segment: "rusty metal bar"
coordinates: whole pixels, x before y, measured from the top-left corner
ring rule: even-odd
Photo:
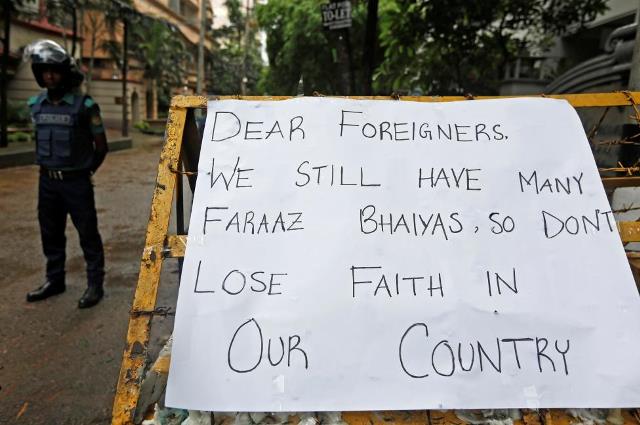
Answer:
[[[134,411],[139,396],[140,384],[145,366],[151,323],[151,315],[136,314],[132,312],[155,310],[158,285],[163,258],[162,249],[169,225],[172,199],[177,176],[169,170],[178,168],[178,161],[186,113],[185,109],[171,106],[167,123],[166,140],[160,158],[146,236],[145,248],[142,255],[139,275],[130,316],[125,348],[112,411],[112,425],[133,424]]]
[[[428,411],[423,410],[419,411],[401,411],[367,412],[342,412],[342,420],[350,425],[386,425],[390,424],[407,425],[424,425],[429,423],[428,416]],[[454,425],[453,421],[448,424]],[[460,424],[467,424],[461,421]]]
[[[637,165],[629,167],[624,167],[620,163],[618,167],[603,168],[599,168],[599,172],[602,173],[608,172],[619,173],[624,173],[628,176],[631,176],[636,175],[640,173],[640,166]]]
[[[601,125],[610,109],[610,107],[606,107],[598,122],[594,125],[592,129],[587,136],[588,140],[591,144],[593,139],[597,134]]]
[[[166,257],[173,258],[177,258],[184,257],[185,252],[186,248],[187,239],[187,235],[169,235],[166,240],[164,253],[166,253]]]
[[[130,314],[133,318],[134,317],[146,315],[147,316],[162,316],[160,317],[174,316],[176,311],[173,311],[171,307],[157,307],[153,310],[135,311],[131,309]]]
[[[635,221],[633,222],[618,222],[617,226],[623,243],[640,242],[640,222]]]
[[[630,177],[603,177],[602,180],[605,189],[609,190],[621,187],[636,187],[640,186],[640,177]]]

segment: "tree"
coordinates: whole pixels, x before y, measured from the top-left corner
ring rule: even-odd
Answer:
[[[299,0],[294,2],[286,0],[271,0],[265,4],[258,5],[257,11],[258,21],[267,35],[267,52],[269,59],[269,65],[260,84],[265,92],[281,95],[296,95],[299,80],[303,77],[304,84],[304,93],[308,95],[315,91],[327,94],[347,94],[348,88],[344,77],[348,64],[344,54],[345,38],[341,31],[330,31],[322,29],[320,4],[327,2],[320,0]],[[355,65],[355,73],[356,87],[361,86],[363,81],[362,50],[358,47],[363,45],[367,8],[365,2],[357,2],[352,5],[352,26],[350,31],[353,54],[352,60]]]
[[[7,97],[8,71],[11,40],[11,24],[12,18],[17,17],[29,18],[32,14],[23,8],[24,4],[23,0],[0,0],[0,16],[3,16],[2,55],[0,77],[0,147],[8,147],[8,101]]]
[[[365,68],[364,87],[364,95],[372,95],[372,80],[376,62],[375,59],[376,55],[377,39],[378,14],[379,4],[378,0],[368,0],[365,42],[363,52],[367,52],[363,56],[363,67]]]
[[[75,57],[75,53],[78,36],[78,20],[82,28],[82,35],[89,34],[90,42],[90,50],[87,55],[81,52],[81,56],[88,56],[89,60],[86,82],[86,87],[87,93],[91,93],[92,78],[95,54],[98,47],[98,38],[107,28],[106,16],[111,9],[118,6],[111,0],[47,0],[46,4],[48,17],[52,22],[64,27],[70,26],[72,29],[72,45],[70,54]]]
[[[606,9],[606,0],[486,0],[479,2],[460,0],[429,0],[419,1],[397,0],[381,21],[381,43],[384,50],[384,59],[376,73],[376,89],[383,92],[419,89],[425,92],[437,94],[459,94],[463,93],[486,94],[495,94],[508,66],[517,56],[545,51],[552,37],[565,33],[569,27],[580,27]]]
[[[267,35],[267,49],[270,65],[264,75],[262,85],[266,91],[276,94],[295,94],[298,81],[303,77],[305,94],[311,94],[314,90],[326,94],[344,95],[348,93],[348,63],[346,43],[347,39],[344,30],[335,31],[323,29],[321,21],[321,5],[328,0],[300,0],[296,2],[289,2],[285,0],[271,0],[258,7],[258,20]],[[352,24],[349,30],[356,87],[356,94],[370,93],[370,74],[382,63],[382,54],[376,54],[372,61],[369,56],[374,52],[380,52],[380,43],[377,36],[377,22],[380,27],[385,26],[390,13],[397,8],[395,0],[384,0],[374,1],[352,0]],[[371,25],[367,30],[368,15]]]
[[[168,93],[172,87],[183,85],[187,74],[186,65],[190,59],[190,55],[181,39],[181,34],[176,28],[161,20],[140,16],[141,22],[137,25],[132,26],[131,48],[133,57],[143,66],[145,78],[149,80],[152,94],[152,118],[157,118],[157,109],[158,89]]]
[[[8,65],[10,49],[10,36],[11,18],[16,9],[15,5],[9,0],[3,0],[0,4],[0,12],[2,12],[3,20],[3,32],[2,43],[3,47],[1,73],[0,90],[0,147],[8,147],[7,117],[7,108],[8,110],[7,95]]]
[[[72,35],[71,48],[69,52],[72,57],[75,57],[76,53],[76,47],[78,39],[78,13],[82,17],[83,12],[85,5],[89,0],[47,0],[46,3],[47,17],[50,22],[55,24],[64,28],[70,27],[72,30]],[[63,32],[63,36],[66,42],[66,33]]]
[[[140,19],[133,8],[131,0],[107,1],[103,16],[108,34],[107,39],[102,41],[100,48],[106,51],[115,62],[118,68],[122,69],[124,64],[123,51],[123,43],[118,41],[117,30],[118,24],[122,24],[124,30],[125,23],[128,25],[136,24]]]
[[[329,93],[336,92],[336,72],[328,41],[322,32],[320,12],[320,2],[311,0],[303,0],[292,2],[285,0],[271,0],[267,4],[259,5],[257,10],[258,22],[267,34],[267,42],[266,49],[269,60],[269,66],[261,83],[263,90],[271,94],[284,95],[295,95],[299,79],[303,76],[307,95],[313,90]]]
[[[263,66],[257,41],[257,24],[255,20],[253,11],[249,10],[242,12],[240,0],[228,0],[224,3],[229,13],[229,25],[213,30],[211,35],[214,41],[214,49],[207,57],[207,74],[209,78],[207,85],[212,93],[223,95],[238,94],[253,94],[257,92],[257,87]]]
[[[187,65],[192,59],[182,39],[182,35],[176,27],[161,19],[144,15],[136,11],[131,0],[114,0],[106,2],[108,6],[104,11],[105,21],[110,34],[109,39],[103,42],[100,47],[108,52],[112,58],[123,71],[123,76],[131,59],[143,69],[144,78],[148,80],[151,91],[152,102],[146,106],[151,109],[151,118],[156,119],[158,115],[158,100],[162,94],[169,98],[171,88],[184,85],[187,74]],[[127,38],[126,49],[118,38],[116,29],[118,22],[123,24],[123,39]],[[127,80],[123,78],[123,101],[126,101],[126,90],[124,86]],[[123,107],[123,123],[127,112]]]
[[[108,24],[107,19],[103,11],[109,6],[110,0],[86,0],[85,12],[84,15],[87,19],[83,21],[83,34],[88,33],[90,40],[90,50],[88,53],[89,61],[86,82],[86,91],[89,95],[91,93],[94,64],[94,58],[99,47],[98,43],[99,35],[104,33],[107,29]]]
[[[435,94],[495,94],[507,66],[518,56],[544,52],[553,37],[564,33],[570,28],[578,28],[605,10],[606,0],[485,0],[481,1],[459,0],[380,0],[378,14],[379,34],[374,65],[374,92],[386,94],[418,90]],[[263,87],[269,92],[276,94],[294,94],[298,80],[303,75],[306,95],[315,90],[329,94],[341,94],[345,92],[341,76],[344,72],[344,59],[337,54],[342,41],[336,39],[336,32],[323,31],[321,26],[320,5],[328,0],[272,0],[258,7],[258,21],[267,34],[267,51],[270,63],[263,80]],[[367,69],[363,69],[361,57],[365,54],[360,47],[364,44],[364,27],[368,2],[363,0],[353,0],[351,33],[357,85],[360,92],[365,92]]]

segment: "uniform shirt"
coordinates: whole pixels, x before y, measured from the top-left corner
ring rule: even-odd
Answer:
[[[90,96],[85,95],[85,100],[82,108],[80,112],[80,119],[90,127],[92,135],[100,134],[105,132],[101,117],[99,106]],[[62,97],[62,98],[58,103],[64,102],[72,106],[73,102],[74,93],[69,92]],[[38,102],[39,95],[29,97],[28,104],[30,108]],[[47,103],[54,104],[47,96],[43,96],[40,101],[40,103],[49,102]]]

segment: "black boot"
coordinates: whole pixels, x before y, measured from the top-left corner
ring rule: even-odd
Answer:
[[[28,293],[26,297],[27,302],[34,302],[43,300],[48,298],[52,296],[60,294],[64,292],[66,288],[64,282],[56,282],[47,281],[43,285],[36,289]]]
[[[85,291],[83,295],[78,302],[78,308],[89,308],[99,303],[103,296],[104,292],[102,286],[89,286]]]

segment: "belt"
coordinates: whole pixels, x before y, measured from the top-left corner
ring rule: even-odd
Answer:
[[[40,175],[46,176],[50,179],[55,180],[70,180],[77,179],[90,176],[90,170],[69,170],[65,171],[61,170],[53,170],[42,167],[40,169]]]

